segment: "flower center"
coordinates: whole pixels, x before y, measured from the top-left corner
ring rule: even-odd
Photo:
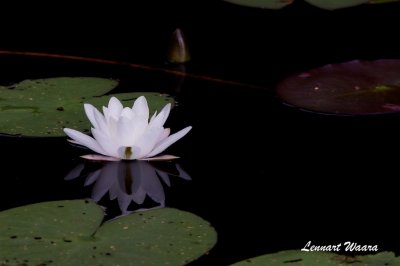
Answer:
[[[125,153],[124,151],[125,155],[125,159],[130,159],[133,153],[132,151],[132,147],[125,147]]]

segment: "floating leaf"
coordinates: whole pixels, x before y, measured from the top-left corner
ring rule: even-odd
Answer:
[[[308,3],[323,9],[332,10],[350,7],[355,6],[366,3],[373,4],[380,4],[394,2],[399,2],[399,0],[304,0]],[[253,7],[273,9],[279,9],[291,4],[295,0],[226,0],[224,1],[240,5]]]
[[[282,251],[277,253],[269,254],[249,259],[233,264],[233,266],[262,266],[266,265],[273,266],[289,265],[294,266],[298,265],[305,266],[318,266],[322,265],[327,266],[347,265],[358,266],[380,266],[385,265],[389,266],[394,265],[399,265],[400,261],[400,258],[395,256],[394,252],[383,252],[372,255],[356,256],[346,256],[333,253],[319,252],[303,252],[295,250],[288,251]]]
[[[349,7],[358,5],[369,2],[369,0],[304,0],[307,2],[320,8],[325,9],[332,10],[336,9]]]
[[[330,65],[315,69],[287,78],[278,85],[277,92],[278,96],[288,104],[308,110],[325,113],[346,114],[375,114],[400,112],[400,60],[378,60],[376,61],[353,61],[340,64]]]
[[[388,3],[395,2],[399,2],[399,0],[369,0],[368,3],[373,4],[379,4]]]
[[[117,265],[183,265],[199,257],[212,248],[216,241],[216,234],[213,228],[205,221],[190,213],[168,208],[132,214],[106,222],[100,228],[99,226],[103,218],[103,210],[93,202],[88,200],[73,200],[71,201],[58,201],[35,204],[0,212],[0,265]]]
[[[236,4],[241,5],[253,7],[265,8],[272,9],[279,9],[284,7],[292,3],[295,0],[225,0],[225,1]]]
[[[103,96],[118,85],[117,81],[109,79],[90,77],[60,77],[55,78],[28,80],[9,86],[0,86],[0,132],[13,135],[36,136],[65,136],[63,129],[65,127],[72,128],[81,131],[90,130],[90,124],[85,114],[83,107],[83,103],[91,103],[98,107],[105,106],[112,95]],[[123,93],[114,95],[128,106],[132,106],[133,100],[142,95],[147,98],[151,111],[159,110],[168,102],[174,101],[166,95],[152,92],[135,92],[133,93]]]

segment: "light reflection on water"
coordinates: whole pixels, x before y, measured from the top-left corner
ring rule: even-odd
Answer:
[[[87,176],[83,186],[93,186],[91,194],[91,198],[97,202],[106,196],[107,192],[110,200],[117,200],[122,215],[128,214],[134,211],[141,211],[156,208],[160,208],[165,207],[165,203],[166,199],[165,195],[164,186],[171,187],[170,176],[174,176],[179,177],[185,180],[191,180],[191,177],[177,164],[169,162],[157,163],[157,164],[144,161],[119,161],[117,162],[109,162],[103,163],[102,167],[87,174],[84,173],[85,167],[84,163],[79,164],[74,168],[65,176],[64,180],[71,180],[83,176]],[[142,208],[134,210],[130,209],[132,201],[140,207],[145,201],[147,195],[155,205],[149,208]],[[166,170],[165,164],[170,164],[166,166],[173,168]]]

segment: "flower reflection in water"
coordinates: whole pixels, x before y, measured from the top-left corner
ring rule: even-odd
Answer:
[[[156,164],[144,161],[116,161],[105,163],[102,168],[89,173],[84,184],[86,186],[94,184],[91,196],[96,202],[100,201],[108,191],[110,200],[117,199],[122,214],[128,214],[132,212],[128,209],[132,201],[139,205],[143,204],[147,195],[157,204],[154,208],[165,207],[165,196],[163,184],[170,186],[170,182],[169,175],[173,175],[189,181],[190,177],[179,165],[166,162]],[[71,180],[78,177],[82,174],[85,167],[82,163],[69,172],[64,180]],[[170,166],[174,166],[172,170],[161,169],[160,166]]]

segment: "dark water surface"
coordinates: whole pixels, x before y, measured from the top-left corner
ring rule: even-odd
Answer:
[[[178,105],[171,113],[166,125],[176,130],[192,124],[192,131],[169,149],[169,153],[183,157],[178,162],[192,177],[191,181],[171,177],[171,187],[166,189],[166,205],[195,213],[210,222],[218,232],[218,243],[211,253],[191,265],[225,265],[253,256],[289,249],[301,249],[310,240],[318,244],[333,244],[349,241],[380,246],[379,250],[400,253],[397,180],[400,125],[400,115],[354,117],[322,115],[304,112],[285,106],[275,97],[273,89],[277,82],[288,75],[326,64],[358,59],[400,58],[399,42],[392,37],[398,28],[399,5],[366,6],[332,12],[319,10],[300,3],[281,11],[258,10],[234,6],[220,2],[216,4],[193,4],[183,14],[171,8],[171,13],[158,11],[153,15],[147,6],[143,12],[155,16],[161,15],[163,23],[147,24],[134,16],[114,16],[106,22],[94,15],[92,24],[79,25],[81,9],[76,21],[65,22],[56,16],[52,19],[60,28],[55,33],[43,27],[38,36],[54,33],[49,43],[40,38],[24,42],[18,38],[19,34],[46,23],[40,19],[8,35],[19,39],[7,38],[0,48],[65,53],[161,65],[166,32],[178,25],[184,28],[191,43],[193,59],[187,66],[187,71],[260,86],[236,85],[190,77],[184,78],[162,72],[115,65],[49,58],[0,55],[0,83],[7,84],[30,78],[41,78],[57,76],[93,76],[120,79],[121,86],[117,91],[151,91],[168,92],[176,97]],[[90,197],[91,187],[84,187],[84,177],[68,181],[63,180],[69,171],[83,161],[78,156],[85,152],[67,143],[66,139],[29,139],[1,137],[0,209],[4,209],[42,201]],[[101,201],[117,214],[117,202]],[[103,32],[113,33],[114,39],[104,38]],[[124,7],[113,7],[121,11]]]
[[[321,115],[303,112],[282,105],[269,89],[254,89],[186,77],[177,93],[176,81],[181,78],[158,72],[145,71],[123,66],[17,56],[1,56],[1,64],[7,64],[10,72],[5,74],[13,82],[25,77],[35,78],[39,77],[87,75],[120,79],[122,86],[115,91],[153,91],[168,92],[176,96],[178,104],[171,114],[167,125],[176,130],[190,124],[194,128],[188,135],[169,149],[169,153],[181,156],[179,163],[192,176],[192,181],[171,177],[171,187],[165,189],[167,206],[174,207],[192,212],[209,221],[216,229],[219,235],[218,244],[210,254],[194,264],[217,263],[226,264],[255,255],[287,249],[300,249],[310,240],[320,243],[334,243],[342,241],[358,241],[363,244],[378,244],[381,250],[400,251],[396,240],[398,219],[396,215],[397,204],[396,173],[398,169],[396,153],[399,147],[400,118],[396,115],[361,117],[345,117]],[[91,197],[91,186],[84,187],[84,177],[65,182],[64,177],[76,166],[83,161],[78,156],[87,152],[72,146],[63,138],[38,139],[34,138],[1,137],[2,172],[0,202],[3,209],[44,201]],[[110,214],[119,215],[118,203],[104,199],[100,203],[110,208]],[[87,164],[88,169],[98,169],[101,165]]]

